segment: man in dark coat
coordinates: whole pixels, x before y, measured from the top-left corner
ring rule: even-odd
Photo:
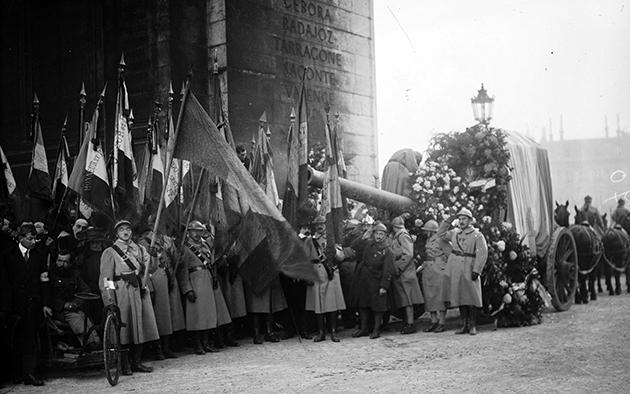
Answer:
[[[36,234],[35,227],[31,224],[23,224],[18,231],[18,245],[8,250],[4,251],[8,280],[11,285],[10,298],[10,305],[11,313],[18,319],[13,328],[14,337],[13,342],[17,369],[21,367],[21,377],[16,373],[16,380],[21,380],[27,385],[41,386],[45,383],[35,375],[38,362],[38,331],[43,319],[43,311],[41,296],[43,286],[48,283],[47,260],[47,251],[43,245],[36,245]]]
[[[372,233],[373,238],[367,243],[357,243],[365,248],[358,250],[347,248],[343,248],[343,257],[351,259],[358,255],[355,279],[351,293],[352,304],[359,308],[361,327],[353,333],[353,337],[359,337],[368,335],[368,324],[369,312],[372,312],[374,319],[374,328],[369,338],[374,339],[380,337],[380,331],[383,319],[383,314],[389,310],[387,294],[395,271],[392,252],[387,241],[387,227],[380,222],[373,227]]]

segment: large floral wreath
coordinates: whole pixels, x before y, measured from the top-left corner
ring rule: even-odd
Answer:
[[[507,208],[507,187],[511,178],[509,164],[510,154],[506,147],[505,133],[500,129],[477,125],[461,133],[438,134],[432,139],[424,162],[412,178],[412,198],[418,202],[418,208],[414,215],[415,232],[427,221],[432,219],[440,222],[465,206],[474,214],[476,225],[484,235],[488,245],[488,258],[482,276],[483,310],[487,316],[493,316],[505,326],[535,324],[540,321],[545,303],[545,291],[539,281],[536,258],[522,240],[511,224],[502,221]]]

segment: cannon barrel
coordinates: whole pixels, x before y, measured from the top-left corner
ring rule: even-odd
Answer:
[[[413,200],[407,197],[355,182],[342,178],[339,179],[342,193],[345,197],[359,201],[372,206],[392,212],[390,213],[399,214],[411,211],[416,204]],[[318,187],[323,187],[324,173],[309,167],[309,184]]]

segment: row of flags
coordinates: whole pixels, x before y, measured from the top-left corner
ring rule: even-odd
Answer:
[[[210,222],[214,225],[221,252],[235,251],[240,257],[239,269],[244,279],[254,291],[261,291],[272,281],[278,271],[295,278],[315,280],[312,265],[296,235],[300,210],[306,206],[308,198],[308,114],[304,82],[300,93],[297,114],[292,110],[287,139],[288,166],[286,187],[282,204],[282,213],[278,210],[281,201],[277,190],[273,168],[273,154],[266,118],[261,119],[253,151],[250,170],[245,168],[236,154],[234,141],[223,104],[217,68],[215,63],[212,117],[204,110],[185,82],[176,128],[169,100],[166,131],[159,130],[159,122],[152,122],[150,144],[136,167],[130,130],[132,117],[124,75],[124,59],[120,60],[117,90],[113,152],[109,163],[99,131],[99,125],[106,86],[103,90],[82,138],[82,142],[70,173],[68,169],[70,157],[63,127],[53,178],[51,182],[37,111],[34,111],[33,134],[34,147],[28,183],[31,197],[53,200],[61,206],[70,190],[77,195],[80,213],[88,218],[97,210],[112,218],[121,218],[140,204],[149,201],[159,205],[155,226],[165,222],[169,216],[176,226],[185,223],[184,216]],[[345,212],[338,178],[346,173],[336,128],[330,128],[327,115],[326,124],[326,144],[327,166],[320,214],[327,216],[329,242],[331,246],[341,242],[341,226]],[[0,147],[0,157],[3,166],[1,192],[8,195],[15,191],[15,180],[5,156]],[[196,191],[200,190],[209,200],[207,212],[195,210]],[[185,194],[189,195],[187,208],[183,207]],[[188,182],[188,193],[183,192]]]

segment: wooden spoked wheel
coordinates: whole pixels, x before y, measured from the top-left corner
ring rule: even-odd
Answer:
[[[118,317],[113,313],[108,313],[104,324],[103,341],[103,355],[106,377],[111,386],[114,386],[118,383],[121,367],[120,343]]]
[[[568,228],[560,227],[555,230],[552,237],[550,247],[547,256],[547,270],[546,274],[547,288],[552,298],[552,305],[559,311],[565,311],[569,309],[573,303],[578,281],[578,254],[574,238],[571,232]]]

